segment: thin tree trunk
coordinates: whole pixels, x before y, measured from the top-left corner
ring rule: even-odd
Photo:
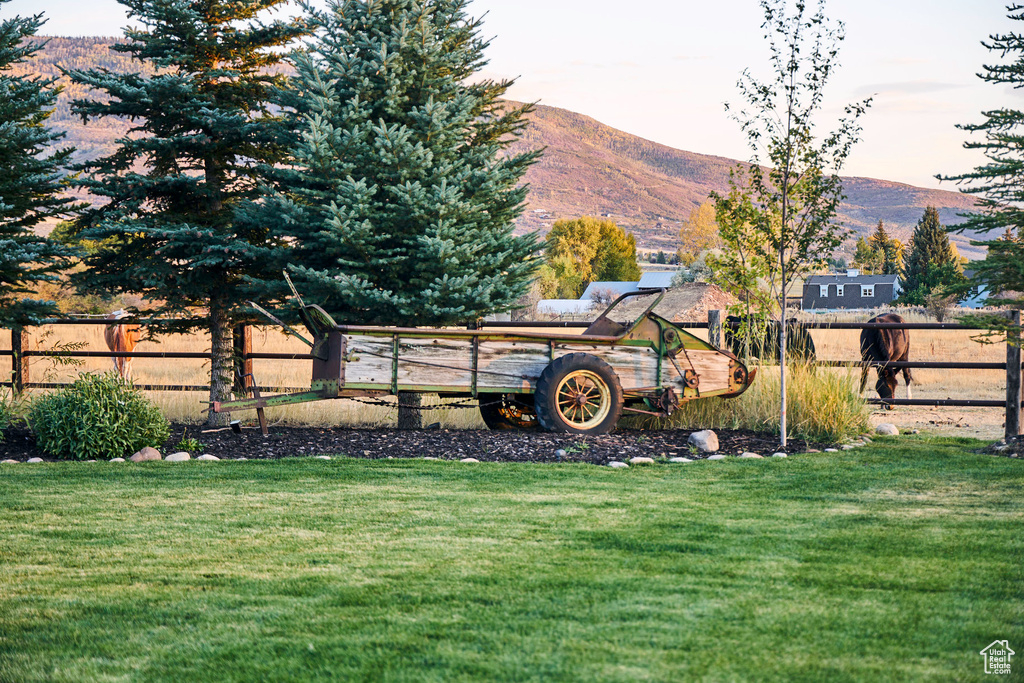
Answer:
[[[398,392],[398,429],[408,430],[419,429],[423,428],[422,411],[418,409],[422,406],[422,394],[417,392]]]
[[[230,318],[222,300],[218,297],[213,297],[210,303],[211,367],[210,401],[230,401],[233,385],[233,332]],[[214,413],[210,411],[206,424],[210,426],[224,426],[230,423],[230,415],[226,413]]]
[[[780,438],[781,450],[785,451],[787,447],[787,401],[786,378],[787,339],[786,304],[786,288],[784,278],[781,288],[781,313],[779,347],[780,345],[780,384],[781,400],[780,423]],[[783,262],[782,270],[783,278],[785,277],[785,266]]]

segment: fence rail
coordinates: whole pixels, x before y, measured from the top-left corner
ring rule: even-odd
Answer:
[[[949,362],[915,361],[866,362],[862,360],[821,360],[816,364],[827,367],[872,367],[883,366],[895,369],[937,369],[1004,370],[1006,374],[1006,400],[960,399],[892,399],[868,398],[867,402],[877,405],[957,407],[1004,407],[1006,411],[1006,435],[1015,437],[1021,433],[1022,394],[1020,332],[1009,332],[1006,344],[1006,362]],[[49,351],[28,349],[28,337],[22,329],[11,329],[11,350],[0,350],[0,357],[12,357],[12,381],[0,382],[0,386],[12,387],[16,393],[33,388],[61,388],[67,383],[30,381],[28,359],[44,357],[91,358],[210,359],[212,354],[201,352],[176,352]],[[252,351],[252,325],[239,325],[234,330],[234,363],[237,377],[252,376],[254,360],[312,360],[312,355],[301,353],[265,353]],[[979,331],[956,323],[861,323],[814,322],[792,324],[797,327],[812,330],[854,330],[879,329]],[[467,324],[468,329],[552,329],[587,328],[592,321],[510,322],[485,322]],[[724,328],[737,326],[724,318],[721,311],[711,310],[707,322],[676,323],[681,327],[691,329],[708,329],[710,343],[721,349]],[[75,325],[144,324],[168,321],[123,318],[116,321],[105,319],[49,319],[39,325]],[[146,385],[137,385],[140,389],[154,391],[209,391],[209,385]],[[306,387],[259,386],[260,391],[277,393],[301,391]],[[1020,311],[1011,311],[1010,318],[1019,328],[1021,320]],[[249,390],[236,382],[235,391],[242,392]],[[189,322],[186,318],[177,322]]]

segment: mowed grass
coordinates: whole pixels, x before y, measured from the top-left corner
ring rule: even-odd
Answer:
[[[641,467],[621,471],[584,465],[470,464],[416,460],[361,460],[132,464],[82,463],[0,466],[0,679],[5,681],[494,680],[775,680],[780,681],[983,680],[981,649],[997,638],[1024,645],[1024,463],[968,453],[979,442],[908,437],[847,453]]]

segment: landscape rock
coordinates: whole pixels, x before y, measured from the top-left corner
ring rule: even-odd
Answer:
[[[555,451],[555,454],[557,458],[561,459],[566,457],[567,453],[564,449],[559,449]]]
[[[34,457],[29,459],[25,462],[34,464],[37,463],[41,463],[45,462],[42,458],[36,457]]]
[[[249,459],[245,457],[239,457],[234,460],[239,461],[246,461]]]
[[[129,459],[132,462],[158,461],[162,459],[160,452],[156,449],[147,445],[132,455]]]
[[[845,451],[849,451],[854,449],[855,447],[854,445],[846,444],[845,444],[840,447],[840,450]]]
[[[475,458],[467,457],[468,458],[463,458],[459,461],[465,463],[478,463],[481,461]]]
[[[639,465],[654,464],[654,459],[649,457],[639,456],[635,456],[630,459],[628,463],[635,465]]]
[[[719,443],[717,435],[713,430],[703,430],[697,432],[691,433],[688,439],[688,444],[696,448],[702,452],[716,452],[719,448]]]
[[[186,452],[178,452],[169,455],[164,459],[168,462],[182,462],[191,460],[191,456]]]
[[[771,457],[776,458],[788,458],[787,454],[783,452],[775,452],[777,453],[773,453]],[[819,451],[815,451],[813,452],[817,452]]]
[[[629,466],[628,464],[623,462],[617,461],[610,461],[607,466],[613,468],[628,468]]]
[[[919,429],[915,429],[911,431],[911,434],[920,434],[920,430]]]
[[[20,464],[20,462],[16,460],[10,459],[4,459],[0,464]]]
[[[876,428],[876,433],[882,435],[891,436],[895,436],[899,435],[899,431],[897,427],[890,423],[881,423]]]
[[[834,448],[826,448],[825,447],[824,452],[829,453],[834,453],[839,452],[838,449]]]
[[[821,453],[822,451],[818,449],[808,449],[804,452],[809,453]],[[773,454],[773,458],[774,456],[776,454]]]
[[[123,458],[117,457],[119,458],[114,458],[109,460],[109,462],[113,463],[117,462],[118,463],[122,463],[127,461]]]
[[[763,459],[763,456],[756,453],[750,452],[744,452],[739,456],[740,458],[757,459]]]
[[[318,455],[320,456],[315,456],[316,459],[327,460],[332,460],[331,456],[325,455]]]
[[[688,463],[693,462],[693,459],[688,458],[684,457],[674,457],[669,459],[669,463]]]
[[[726,459],[726,456],[722,454],[715,454],[717,455],[712,455],[705,459],[710,460],[722,460]]]
[[[220,459],[219,457],[209,454],[204,454],[197,457],[196,460],[203,461],[219,461]]]

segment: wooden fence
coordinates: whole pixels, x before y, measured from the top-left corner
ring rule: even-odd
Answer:
[[[1009,333],[1006,345],[1006,362],[940,362],[924,361],[867,363],[872,366],[882,365],[892,368],[1004,370],[1006,374],[1006,401],[962,398],[958,399],[867,399],[869,403],[899,406],[982,407],[1005,408],[1006,417],[1005,428],[1007,437],[1021,435],[1022,384],[1021,379],[1021,333]],[[10,381],[0,382],[0,386],[12,387],[17,395],[30,388],[57,388],[65,385],[60,383],[31,381],[28,359],[33,357],[116,358],[210,359],[211,353],[195,352],[164,352],[58,351],[34,350],[29,347],[29,337],[24,329],[11,329],[11,350],[0,350],[0,357],[11,356],[13,373]],[[234,329],[234,357],[237,392],[244,393],[248,388],[241,385],[241,377],[252,376],[254,360],[312,360],[310,354],[260,353],[252,351],[252,326],[240,325]],[[852,330],[877,329],[932,330],[978,330],[953,323],[834,323],[795,323],[805,329]],[[589,322],[483,322],[470,325],[473,329],[494,328],[585,328]],[[707,329],[710,343],[721,349],[725,322],[721,311],[711,310],[707,322],[681,323],[680,328]],[[148,320],[53,319],[44,321],[42,325],[82,325],[147,324]],[[209,391],[209,385],[137,385],[139,389],[155,391]],[[857,360],[818,361],[818,365],[833,367],[863,367],[865,362]],[[275,393],[302,391],[308,387],[261,386],[260,392]],[[1011,311],[1011,319],[1019,329],[1021,321],[1021,311]]]

